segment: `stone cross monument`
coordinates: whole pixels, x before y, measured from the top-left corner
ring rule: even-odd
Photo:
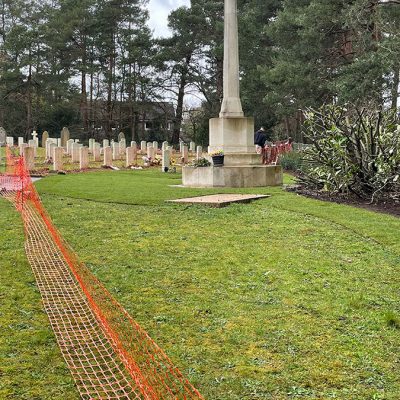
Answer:
[[[191,187],[254,187],[280,185],[283,179],[281,166],[268,166],[262,165],[261,156],[255,152],[254,137],[254,118],[245,118],[240,98],[239,56],[237,0],[224,0],[224,38],[223,99],[219,118],[210,119],[209,130],[209,151],[224,150],[224,167],[202,167],[198,168],[188,167],[183,167],[183,185]]]
[[[239,75],[239,57],[238,34],[237,4],[237,0],[226,0],[224,13],[225,17],[224,24],[224,43],[223,90],[223,100],[220,114],[220,118],[239,118],[244,117],[244,115],[240,98]]]
[[[238,23],[237,8],[237,0],[225,0],[224,21],[224,56],[223,79],[223,99],[219,118],[210,119],[210,150],[213,151],[222,149],[226,155],[225,164],[250,164],[259,163],[259,157],[255,156],[254,135],[254,122],[253,118],[244,118],[240,96],[239,59]],[[239,160],[237,157],[232,158],[231,154],[243,154]]]

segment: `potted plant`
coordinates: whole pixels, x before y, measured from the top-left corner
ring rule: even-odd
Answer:
[[[223,166],[224,162],[224,152],[221,150],[218,150],[211,152],[210,155],[212,159],[214,167],[215,166]]]

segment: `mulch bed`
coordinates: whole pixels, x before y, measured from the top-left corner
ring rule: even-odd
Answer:
[[[363,200],[357,197],[346,197],[338,195],[336,196],[331,195],[324,192],[316,192],[297,185],[287,187],[287,190],[309,198],[317,199],[323,201],[333,202],[339,204],[343,204],[361,208],[392,215],[400,218],[400,202],[388,201],[377,203],[372,204],[368,201]]]

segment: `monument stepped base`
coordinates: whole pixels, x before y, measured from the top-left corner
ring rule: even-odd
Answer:
[[[230,187],[234,188],[253,187],[279,186],[283,184],[283,174],[281,166],[249,165],[235,165],[233,166],[211,167],[183,167],[182,171],[183,175],[183,185],[186,187]]]

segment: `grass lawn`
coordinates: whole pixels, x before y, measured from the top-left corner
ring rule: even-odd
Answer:
[[[346,206],[320,202],[285,192],[279,188],[222,190],[187,189],[168,186],[180,183],[180,176],[148,171],[104,172],[49,177],[37,183],[43,202],[66,239],[82,259],[175,362],[207,399],[235,400],[244,399],[399,399],[400,337],[400,219]],[[1,255],[0,261],[2,304],[0,318],[2,349],[0,398],[75,399],[77,395],[62,361],[40,307],[39,297],[23,253],[22,228],[18,216],[6,201],[0,200]],[[245,205],[235,205],[221,209],[169,204],[163,200],[222,191],[269,194],[273,197]]]

